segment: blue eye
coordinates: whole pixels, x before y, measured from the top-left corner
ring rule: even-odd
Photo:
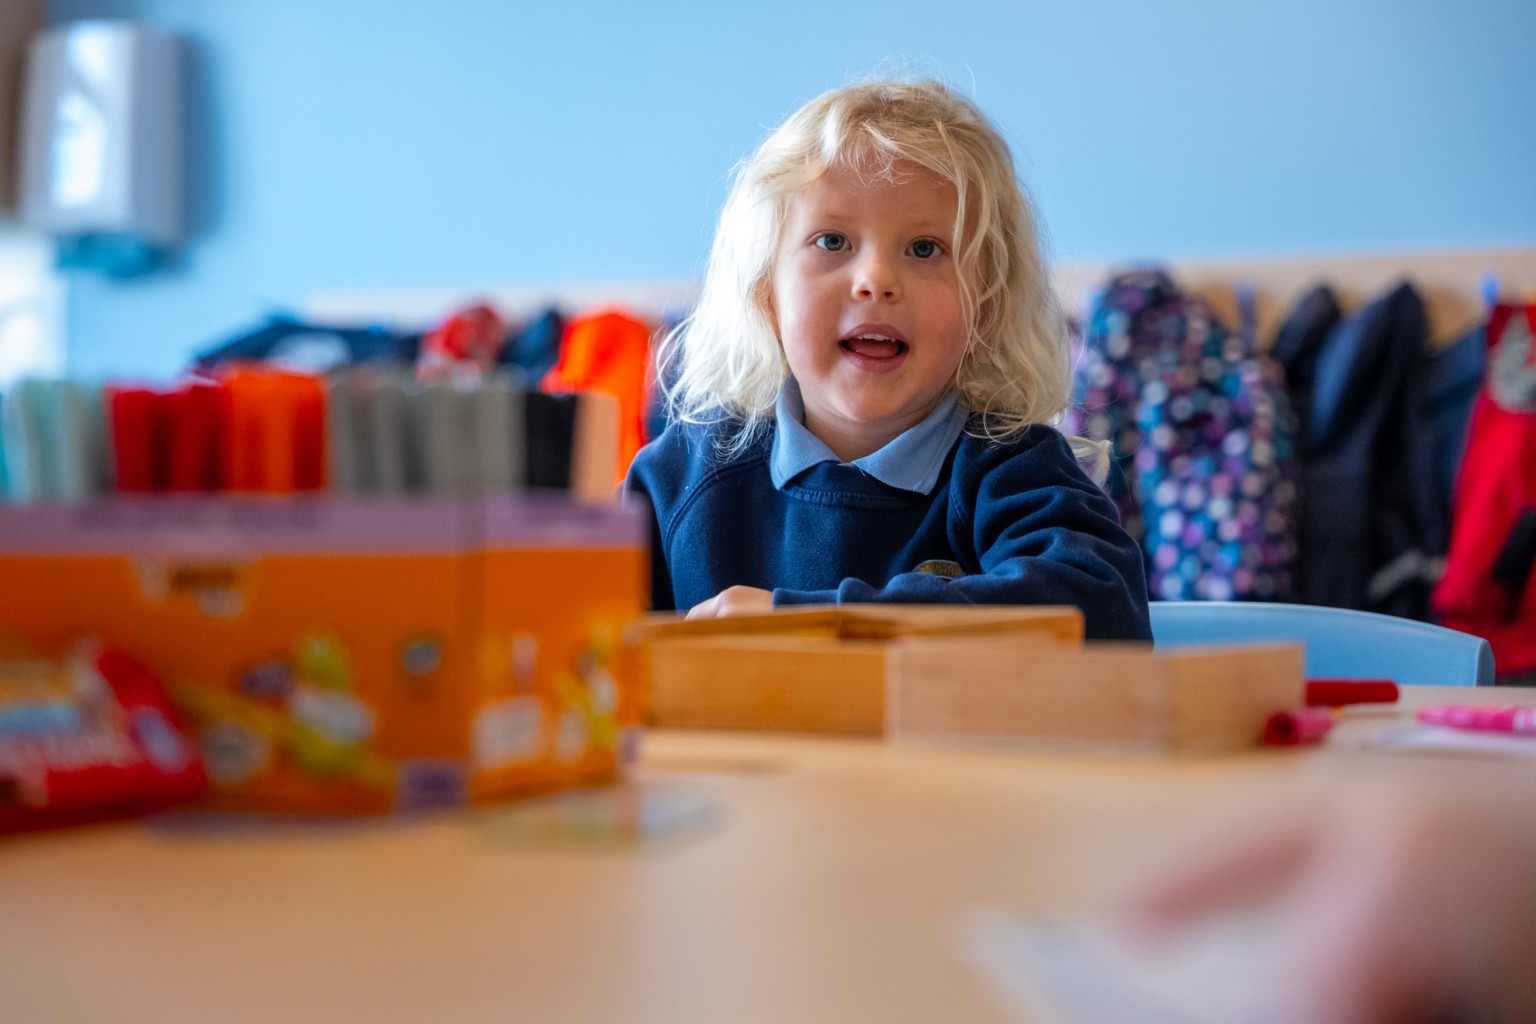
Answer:
[[[842,251],[848,247],[848,241],[845,235],[834,232],[826,232],[816,237],[814,244],[825,250],[833,252]]]
[[[920,259],[929,259],[940,254],[940,248],[937,242],[930,239],[918,239],[912,243],[910,250],[912,255]]]

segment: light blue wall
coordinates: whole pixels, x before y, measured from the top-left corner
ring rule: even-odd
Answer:
[[[71,365],[78,374],[173,373],[197,347],[320,290],[686,278],[699,274],[729,167],[800,101],[892,59],[935,72],[973,94],[1007,132],[1043,214],[1055,258],[1066,262],[1536,244],[1536,4],[1528,0],[1253,0],[1212,2],[932,0],[832,5],[823,0],[640,3],[476,0],[50,0],[52,20],[122,15],[183,32],[194,43],[192,197],[195,234],[179,267],[122,283],[84,274],[71,286]]]

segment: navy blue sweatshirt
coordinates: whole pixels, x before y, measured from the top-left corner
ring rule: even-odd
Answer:
[[[922,494],[885,485],[857,468],[824,461],[777,490],[770,479],[771,425],[734,459],[722,460],[714,444],[724,428],[674,424],[635,457],[626,487],[650,501],[654,518],[652,607],[657,610],[687,609],[736,584],[771,590],[775,606],[814,603],[872,603],[1057,604],[1081,607],[1088,639],[1151,639],[1142,553],[1120,526],[1110,500],[1080,471],[1064,438],[1052,428],[1036,425],[1004,444],[962,434],[947,457],[932,493]]]

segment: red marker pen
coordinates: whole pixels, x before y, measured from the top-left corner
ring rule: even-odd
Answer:
[[[1466,730],[1536,736],[1536,707],[1512,706],[1439,705],[1421,708],[1416,713],[1417,720],[1424,723]]]

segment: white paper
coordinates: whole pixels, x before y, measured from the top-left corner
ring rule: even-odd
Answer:
[[[1023,1021],[1056,1024],[1301,1024],[1301,1018],[1275,966],[1285,937],[1273,915],[1236,915],[1195,928],[1155,945],[1133,942],[1125,934],[1102,922],[1015,918],[996,912],[977,912],[964,922],[960,945],[963,958]]]

